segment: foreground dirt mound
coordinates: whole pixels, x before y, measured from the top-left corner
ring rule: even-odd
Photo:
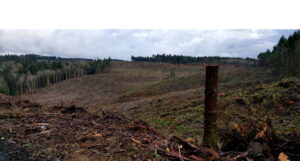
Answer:
[[[216,151],[196,145],[198,143],[191,141],[186,141],[179,137],[174,136],[170,138],[164,136],[151,127],[146,122],[140,121],[135,121],[118,114],[104,112],[100,115],[96,115],[86,112],[83,107],[69,106],[71,107],[41,107],[37,104],[32,103],[18,98],[6,96],[1,96],[0,101],[7,106],[0,106],[0,144],[0,161],[53,160],[80,161],[109,160],[109,161],[130,160],[172,160],[176,161],[189,160],[193,161],[232,160],[250,160],[254,150],[259,150],[254,144],[251,150],[224,152]],[[14,102],[22,102],[22,106],[17,106]],[[288,157],[283,152],[282,157]],[[232,144],[237,144],[240,142],[236,142]],[[254,155],[259,154],[255,152]]]
[[[1,128],[1,140],[12,147],[10,156],[2,156],[6,158],[1,160],[52,160],[56,159],[63,160],[144,160],[154,158],[155,150],[161,143],[163,137],[157,133],[145,123],[132,121],[122,117],[112,114],[107,114],[101,117],[87,113],[84,110],[74,111],[75,107],[63,108],[59,111],[57,109],[52,112],[44,112],[39,110],[28,112],[21,116],[13,116],[0,120]],[[11,157],[21,155],[19,153],[26,154],[21,158]]]
[[[135,121],[118,114],[102,112],[101,116],[94,115],[87,112],[83,108],[74,106],[69,107],[33,108],[35,110],[23,110],[23,115],[12,115],[9,117],[3,117],[0,121],[1,125],[0,132],[1,143],[0,150],[0,160],[23,160],[68,160],[72,161],[77,160],[183,160],[199,160],[199,158],[203,160],[212,160],[208,158],[214,158],[219,157],[217,153],[208,149],[201,149],[177,137],[168,138],[162,135],[143,121]],[[10,96],[9,101],[14,100]]]
[[[22,108],[33,107],[41,107],[41,105],[39,104],[26,99],[24,99],[17,97],[13,97],[2,94],[0,94],[0,108],[3,109],[10,109],[16,107]]]

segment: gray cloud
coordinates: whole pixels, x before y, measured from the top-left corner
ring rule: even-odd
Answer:
[[[246,57],[256,57],[258,53],[272,48],[277,42],[281,35],[289,36],[295,30],[0,30],[0,52],[23,53],[33,53],[43,55],[50,55],[66,57],[104,58],[110,56],[113,58],[129,60],[131,55],[150,56],[153,54],[161,53],[197,56],[223,56]]]

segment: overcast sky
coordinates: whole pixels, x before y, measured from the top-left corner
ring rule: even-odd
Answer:
[[[150,56],[154,54],[160,53],[195,56],[221,56],[244,57],[255,57],[261,52],[273,47],[282,35],[288,36],[296,30],[0,30],[0,53],[33,53],[43,55],[59,56],[64,57],[99,58],[109,57],[116,59],[130,60],[131,55],[138,56]]]

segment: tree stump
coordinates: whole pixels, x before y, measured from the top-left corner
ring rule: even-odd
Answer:
[[[207,65],[206,68],[205,92],[205,99],[204,120],[204,128],[203,145],[207,147],[215,149],[219,149],[219,137],[217,131],[217,119],[218,115],[217,98],[218,78],[218,66],[216,65]]]

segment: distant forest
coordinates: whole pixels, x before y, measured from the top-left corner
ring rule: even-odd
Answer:
[[[18,95],[24,93],[29,93],[33,92],[37,88],[44,87],[57,82],[84,75],[91,74],[96,74],[101,72],[110,65],[111,60],[110,58],[101,60],[101,59],[94,60],[88,59],[72,58],[68,58],[52,57],[30,54],[28,55],[23,55],[19,56],[15,55],[10,55],[0,56],[0,92],[9,95]]]
[[[278,74],[280,74],[284,76],[292,76],[299,77],[300,75],[300,31],[298,30],[291,35],[287,38],[283,36],[279,39],[278,43],[274,46],[272,50],[268,50],[259,54],[258,56],[258,60],[259,64],[264,65],[272,66]]]
[[[136,56],[138,57],[132,56],[131,59],[133,61],[154,62],[162,62],[178,64],[183,64],[200,62],[205,63],[209,63],[228,64],[247,65],[256,65],[256,59],[250,58],[244,58],[226,57],[212,56],[196,57],[179,55],[175,55],[167,54],[169,55],[163,54],[158,54],[150,57],[146,57]]]

